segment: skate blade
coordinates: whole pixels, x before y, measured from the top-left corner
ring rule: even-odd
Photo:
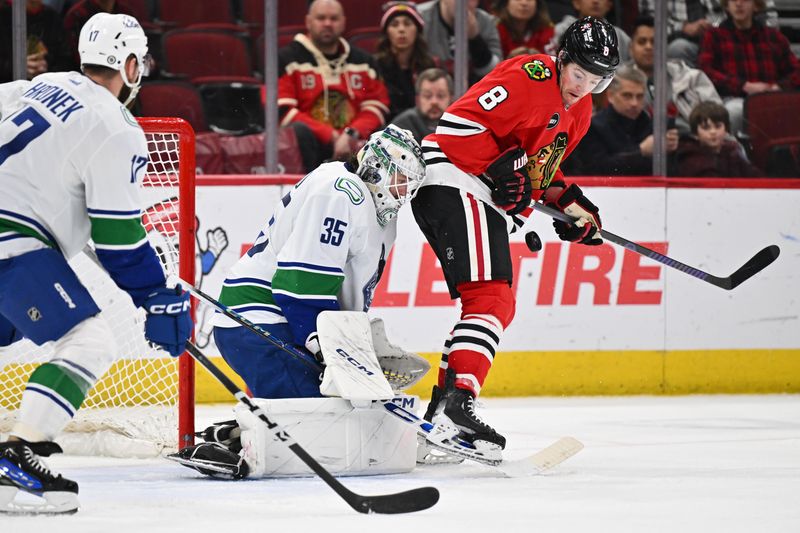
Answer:
[[[48,515],[73,514],[77,512],[79,508],[77,494],[70,492],[48,492],[41,495],[20,490],[15,487],[2,486],[0,490],[0,514],[17,516],[34,515]]]
[[[423,436],[417,435],[418,442],[416,463],[420,465],[455,464],[460,464],[466,459],[444,451],[440,448],[436,448],[430,445]]]
[[[497,444],[482,440],[477,440],[473,442],[468,442],[459,436],[460,431],[457,427],[442,423],[437,423],[434,427],[426,436],[426,441],[431,447],[450,454],[491,466],[496,466],[502,462],[502,449]]]

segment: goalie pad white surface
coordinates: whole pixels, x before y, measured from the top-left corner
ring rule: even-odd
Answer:
[[[372,334],[366,313],[346,311],[324,311],[317,316],[317,332],[322,353],[326,366],[320,388],[321,393],[326,396],[343,398],[355,401],[388,400],[394,396],[394,392],[385,377],[376,357],[372,344]]]
[[[404,390],[414,385],[426,375],[430,368],[430,364],[427,360],[415,353],[409,352],[390,342],[385,329],[385,325],[382,319],[376,317],[370,323],[373,347],[383,373],[393,390]]]
[[[415,467],[417,442],[415,429],[389,415],[382,406],[372,404],[367,408],[354,408],[350,401],[339,398],[304,398],[300,399],[252,399],[254,403],[263,410],[270,419],[284,427],[300,445],[334,475],[373,475],[409,472]],[[242,454],[250,469],[249,477],[294,477],[315,475],[283,442],[276,439],[272,431],[244,405],[238,404],[233,412],[241,428]],[[415,396],[399,395],[393,400],[408,409],[416,412],[420,399]]]

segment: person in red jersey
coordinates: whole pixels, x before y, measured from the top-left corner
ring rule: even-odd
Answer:
[[[438,257],[452,298],[461,300],[461,315],[445,343],[439,373],[425,419],[459,429],[458,437],[472,443],[484,456],[500,460],[506,439],[474,413],[474,403],[489,372],[501,336],[514,317],[515,303],[511,286],[513,275],[508,234],[523,225],[532,212],[531,200],[540,200],[579,219],[575,224],[553,222],[560,239],[590,245],[601,244],[599,211],[583,194],[578,185],[566,183],[558,164],[573,151],[590,126],[592,108],[590,93],[602,92],[609,84],[619,63],[618,41],[612,24],[589,16],[575,21],[561,37],[556,58],[548,55],[524,55],[503,62],[446,109],[435,132],[424,139],[422,145],[427,167],[426,182],[412,202],[414,217]],[[424,462],[430,447],[420,446],[420,461]]]

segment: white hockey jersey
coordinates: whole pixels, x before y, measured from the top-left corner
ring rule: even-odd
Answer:
[[[140,306],[153,289],[165,286],[164,273],[158,258],[149,243],[141,218],[139,188],[148,163],[145,135],[136,121],[110,91],[77,72],[43,74],[28,82],[16,82],[0,85],[0,191],[0,260],[48,246],[57,249],[68,259],[78,254],[91,238],[98,258],[118,286],[130,295],[135,305]]]
[[[343,163],[325,163],[302,179],[282,200],[250,249],[228,272],[219,300],[256,324],[271,324],[288,322],[297,342],[302,344],[310,333],[316,330],[316,315],[323,310],[334,309],[367,311],[384,264],[396,237],[396,218],[382,228],[378,223],[373,199],[364,182]],[[239,324],[218,313],[213,324],[222,327],[233,327]]]
[[[99,250],[132,250],[147,242],[141,222],[139,188],[148,160],[145,137],[137,122],[108,90],[77,72],[45,73],[28,82],[14,82],[0,86],[0,191],[0,259],[14,256],[45,245],[59,249],[68,259],[77,254],[92,237]]]

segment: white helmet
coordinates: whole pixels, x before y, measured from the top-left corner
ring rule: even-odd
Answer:
[[[425,164],[421,149],[409,131],[390,124],[385,129],[373,133],[357,155],[358,166],[357,173],[367,185],[374,200],[378,220],[382,227],[393,219],[402,205],[414,197],[425,176]]]
[[[95,65],[102,66],[119,71],[126,86],[132,91],[123,105],[127,105],[136,96],[143,75],[147,75],[149,61],[145,57],[148,51],[146,35],[137,20],[133,17],[122,14],[110,14],[101,12],[94,15],[85,23],[80,32],[78,47],[81,65]],[[125,66],[127,59],[130,55],[135,55],[138,66],[138,73],[135,80],[128,80]]]

